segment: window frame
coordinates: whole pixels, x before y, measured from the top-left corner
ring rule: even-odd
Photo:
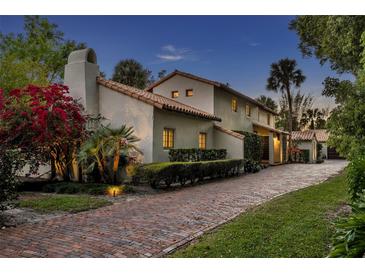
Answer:
[[[198,148],[204,150],[206,149],[207,145],[207,133],[205,132],[199,132],[198,144]],[[201,145],[204,144],[204,146]]]
[[[246,117],[251,117],[252,116],[251,107],[249,104],[246,104],[245,107],[245,113]]]
[[[192,97],[194,94],[193,90],[191,87],[190,89],[186,89],[185,92],[185,96],[188,97]],[[191,95],[189,95],[189,92],[191,92]]]
[[[174,148],[175,140],[175,129],[173,128],[164,128],[163,131],[163,141],[162,139],[163,145],[163,149],[170,149]]]
[[[238,101],[236,97],[232,97],[231,102],[231,109],[233,112],[237,112],[238,110]]]
[[[178,98],[179,96],[179,91],[178,90],[174,90],[172,91],[171,92],[171,98]]]

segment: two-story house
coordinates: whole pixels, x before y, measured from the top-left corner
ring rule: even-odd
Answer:
[[[68,63],[65,68],[65,84],[69,87],[71,95],[83,105],[87,114],[93,116],[100,115],[105,118],[104,123],[116,127],[126,124],[134,127],[136,135],[141,139],[138,144],[144,155],[144,163],[168,161],[168,151],[172,148],[199,148],[203,149],[216,148],[227,148],[227,158],[244,158],[244,131],[255,132],[264,138],[265,146],[264,159],[272,164],[284,162],[286,158],[286,149],[285,132],[275,129],[274,122],[276,113],[262,105],[253,99],[222,84],[186,73],[175,71],[154,84],[146,90],[142,90],[101,78],[95,52],[89,48],[72,52],[68,59]]]
[[[248,132],[255,133],[261,136],[264,147],[263,160],[273,164],[286,162],[287,158],[287,137],[288,133],[275,128],[275,120],[277,113],[255,100],[232,88],[225,84],[215,81],[210,80],[188,73],[176,70],[147,88],[147,91],[154,93],[203,110],[216,116],[221,118],[221,121],[215,122],[215,125],[228,130],[236,132],[243,135],[244,132]]]

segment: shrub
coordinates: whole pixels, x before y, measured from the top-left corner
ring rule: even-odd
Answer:
[[[357,201],[352,203],[352,214],[347,218],[339,220],[336,224],[336,231],[333,242],[333,247],[329,256],[330,257],[345,257],[350,258],[359,257],[363,257],[365,253],[365,192],[359,195],[359,196]]]
[[[20,155],[18,150],[6,150],[0,149],[0,210],[3,210],[7,208],[9,202],[17,197],[17,189],[19,182],[16,175],[17,170],[20,170],[25,164]]]
[[[198,149],[192,148],[190,149],[170,149],[169,152],[169,158],[170,162],[190,162],[205,161],[222,160],[226,158],[227,154],[227,153],[226,149]]]
[[[351,162],[350,163],[347,168],[347,181],[349,188],[349,192],[353,201],[357,199],[358,198],[360,193],[362,193],[365,188],[365,156],[361,155],[363,156],[359,156]]]
[[[301,155],[302,155],[302,159],[304,163],[308,163],[310,160],[310,151],[305,149],[303,149]]]
[[[65,194],[80,194],[99,195],[103,195],[107,193],[107,189],[112,185],[105,184],[89,183],[90,184],[85,183],[67,182],[62,182],[58,183],[51,183],[44,186],[43,189],[44,192],[52,193]],[[133,188],[129,186],[123,186],[123,192],[128,193],[130,193],[135,192]]]
[[[144,182],[148,183],[153,187],[155,187],[164,184],[168,186],[175,183],[179,183],[183,185],[188,182],[193,183],[204,180],[205,178],[228,177],[239,174],[243,164],[243,160],[239,159],[231,159],[229,160],[201,161],[202,162],[168,162],[148,164],[140,166],[133,177],[133,182],[137,183]]]
[[[244,158],[248,160],[259,162],[260,162],[262,158],[263,150],[261,139],[257,134],[246,132],[244,132],[245,139],[244,140]]]
[[[320,159],[321,161],[322,157],[322,151],[323,145],[321,143],[317,143],[316,147],[317,151],[317,159]]]
[[[263,167],[260,163],[252,160],[244,160],[244,171],[247,173],[255,173],[260,171]]]

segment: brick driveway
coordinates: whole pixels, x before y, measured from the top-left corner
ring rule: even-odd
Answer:
[[[266,201],[278,195],[318,183],[339,172],[346,166],[347,162],[340,160],[333,160],[320,164],[294,164],[270,167],[258,173],[214,182],[206,184],[158,194],[141,197],[128,201],[123,201],[110,206],[91,211],[60,217],[37,223],[21,225],[15,228],[11,228],[0,231],[0,257],[151,257],[160,256],[176,247],[229,220],[253,206]]]

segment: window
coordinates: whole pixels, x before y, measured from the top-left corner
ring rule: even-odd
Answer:
[[[199,149],[206,149],[206,144],[207,134],[205,133],[199,133]]]
[[[247,117],[251,117],[251,109],[250,105],[246,104],[245,109],[246,115]]]
[[[178,98],[179,96],[179,91],[172,91],[171,93],[171,97],[174,98]]]
[[[270,117],[271,119],[269,112],[267,115],[267,124],[270,125]]]
[[[232,98],[231,104],[232,110],[232,111],[237,112],[237,99],[236,98]]]
[[[187,89],[186,92],[186,97],[192,97],[193,95],[193,89]]]
[[[175,147],[174,146],[174,129],[168,128],[164,128],[163,133],[163,148],[167,149]]]

